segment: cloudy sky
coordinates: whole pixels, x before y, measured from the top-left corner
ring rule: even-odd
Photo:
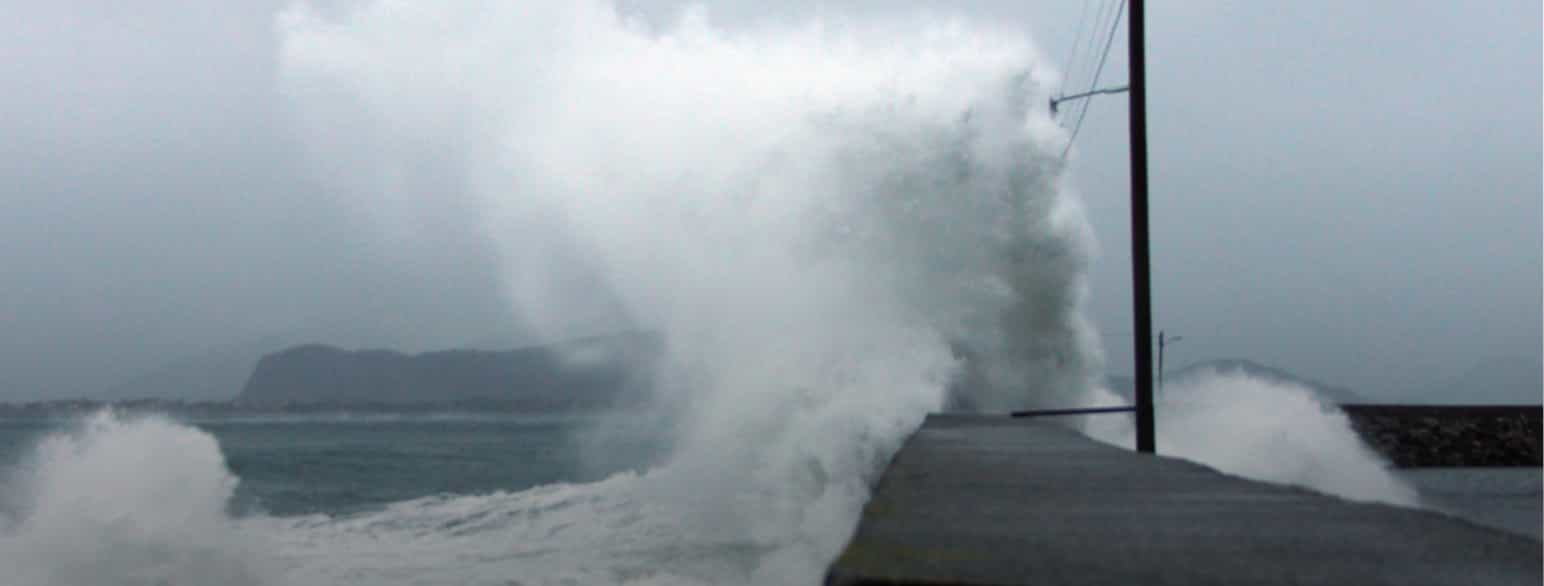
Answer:
[[[1157,326],[1186,337],[1171,357],[1176,363],[1240,355],[1390,400],[1431,387],[1486,361],[1520,356],[1536,366],[1541,352],[1541,16],[1538,2],[1313,2],[1163,2],[1149,8],[1149,71]],[[8,1],[0,30],[0,401],[90,394],[169,361],[268,338],[421,349],[520,337],[499,287],[498,260],[468,210],[450,206],[423,212],[410,232],[393,232],[388,247],[371,212],[328,193],[326,171],[308,164],[277,86],[273,15],[282,2],[199,3],[152,0],[126,4]],[[1130,372],[1125,102],[1107,96],[1094,102],[1073,157],[1076,179],[1102,243],[1090,310],[1104,332],[1112,371]],[[1084,2],[788,2],[769,14],[765,1],[710,2],[710,15],[730,27],[826,12],[868,14],[919,9],[965,15],[1023,29],[1057,63],[1071,50]],[[669,20],[677,2],[631,0],[622,9],[646,19]],[[1124,37],[1117,38],[1105,80],[1125,80]]]

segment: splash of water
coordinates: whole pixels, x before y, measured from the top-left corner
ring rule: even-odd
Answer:
[[[1236,370],[1208,370],[1166,385],[1156,404],[1157,450],[1164,455],[1192,460],[1231,474],[1263,481],[1300,486],[1353,500],[1413,506],[1420,504],[1417,492],[1391,473],[1388,463],[1361,440],[1342,411],[1321,402],[1311,390],[1294,383],[1261,379]],[[1123,418],[1091,418],[1083,424],[1086,432],[1097,439],[1129,447],[1133,441],[1131,421]],[[1104,400],[1117,401],[1110,393]]]
[[[108,416],[44,443],[36,466],[16,482],[20,515],[0,536],[0,569],[23,584],[260,583],[270,554],[285,561],[282,583],[813,584],[852,529],[873,476],[925,414],[953,403],[987,410],[1080,402],[1098,375],[1101,357],[1081,310],[1092,239],[1059,165],[1062,134],[1043,109],[1050,74],[1021,35],[963,22],[816,23],[792,28],[724,32],[699,12],[659,29],[626,19],[607,3],[588,0],[551,4],[449,1],[355,3],[332,12],[299,3],[279,17],[281,79],[315,159],[338,190],[379,221],[387,238],[411,237],[420,206],[474,206],[505,261],[508,296],[525,323],[557,339],[602,326],[644,327],[664,336],[656,402],[676,449],[661,467],[592,484],[547,486],[522,492],[421,498],[355,516],[229,519],[223,513],[234,482],[210,436],[158,420],[126,422]],[[1218,429],[1194,438],[1166,435],[1164,448],[1206,460],[1208,439],[1227,432],[1257,437],[1258,427]],[[1356,457],[1317,468],[1283,467],[1274,457],[1285,481],[1321,484],[1328,468],[1366,466]],[[1204,430],[1222,396],[1201,406],[1165,407],[1165,418],[1193,412],[1202,421],[1165,427]],[[1287,443],[1312,455],[1356,442],[1328,426],[1331,444]],[[1255,462],[1218,453],[1215,465],[1248,470]]]
[[[265,583],[272,569],[266,565],[258,543],[241,534],[224,510],[236,484],[213,437],[201,431],[156,418],[125,419],[104,411],[84,420],[77,429],[48,436],[38,444],[32,456],[5,485],[3,509],[14,515],[0,526],[0,573],[7,583],[28,586],[76,584],[107,585],[210,584],[253,585]]]
[[[280,18],[284,80],[320,159],[360,174],[352,189],[400,221],[393,205],[435,205],[436,198],[463,197],[477,203],[507,262],[509,296],[526,321],[558,337],[589,315],[609,313],[663,334],[667,350],[657,387],[676,447],[668,465],[648,475],[642,494],[698,530],[735,535],[758,555],[744,577],[772,583],[810,583],[850,532],[872,476],[926,413],[943,408],[964,347],[985,384],[972,385],[972,404],[985,407],[1029,403],[1031,382],[1041,397],[1077,394],[1097,372],[1099,356],[1080,308],[1091,241],[1079,207],[1062,182],[1058,148],[1064,136],[1044,110],[1048,72],[1022,36],[963,23],[892,22],[880,25],[825,22],[787,29],[725,32],[694,11],[660,31],[627,19],[599,1],[540,6],[468,2],[367,4],[337,15],[298,6]],[[425,187],[421,180],[447,172],[454,180]]]
[[[316,159],[387,231],[411,231],[416,206],[473,205],[505,261],[508,298],[526,324],[556,339],[603,323],[659,331],[666,347],[655,397],[675,449],[666,464],[641,476],[563,492],[609,520],[605,535],[582,539],[587,555],[523,562],[528,582],[605,575],[614,581],[812,583],[852,529],[872,477],[925,414],[951,404],[988,410],[1087,403],[1103,360],[1081,310],[1092,241],[1077,201],[1065,184],[1059,154],[1065,136],[1043,108],[1051,75],[1022,35],[962,21],[818,22],[802,26],[725,31],[697,10],[664,27],[630,20],[604,1],[582,0],[546,6],[478,2],[366,3],[331,12],[298,4],[279,18],[282,80]],[[532,494],[412,504],[433,519],[453,518],[458,507],[523,510]],[[1258,428],[1207,428],[1234,416],[1216,411],[1230,399],[1219,395],[1214,403],[1166,406],[1169,418],[1195,414],[1199,421],[1166,427],[1258,434]],[[393,516],[353,524],[289,527],[286,535],[338,532],[337,539],[396,532]],[[1217,455],[1213,462],[1258,476],[1328,486],[1331,474],[1251,468],[1251,461]],[[1204,440],[1170,434],[1164,441],[1176,452],[1211,458]],[[1310,456],[1357,441],[1324,424],[1331,446],[1287,443]],[[639,543],[670,543],[649,565],[617,562],[651,549]],[[1292,403],[1292,393],[1268,388],[1259,401]],[[474,545],[446,537],[446,551]],[[403,572],[455,572],[416,565]],[[708,548],[732,556],[695,555]]]

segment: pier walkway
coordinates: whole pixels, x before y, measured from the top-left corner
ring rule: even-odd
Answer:
[[[1544,578],[1541,542],[1431,512],[1352,502],[1299,489],[1245,480],[1180,460],[1139,454],[1103,445],[1049,423],[995,416],[934,415],[904,445],[882,477],[850,544],[828,569],[828,585],[1162,585],[1367,585],[1540,584]]]

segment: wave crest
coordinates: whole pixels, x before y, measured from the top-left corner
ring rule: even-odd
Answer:
[[[238,480],[229,472],[215,439],[207,433],[157,417],[125,418],[106,410],[82,420],[75,429],[48,434],[7,481],[4,507],[13,517],[0,533],[0,572],[12,583],[26,586],[207,584],[254,585],[269,583],[270,572],[256,540],[242,534],[225,511]]]
[[[1192,460],[1231,474],[1263,481],[1300,486],[1354,500],[1413,506],[1420,504],[1417,492],[1391,472],[1389,464],[1360,438],[1343,412],[1319,399],[1312,390],[1296,384],[1251,376],[1241,371],[1215,370],[1197,373],[1165,386],[1156,403],[1157,451],[1162,455]],[[1130,418],[1088,418],[1084,430],[1097,439],[1129,447],[1134,442]]]

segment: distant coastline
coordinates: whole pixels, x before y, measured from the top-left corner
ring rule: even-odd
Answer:
[[[332,415],[336,414],[381,415],[496,414],[501,415],[591,413],[612,410],[615,406],[590,405],[557,407],[520,401],[464,400],[458,401],[395,403],[301,401],[282,403],[245,404],[234,401],[188,401],[171,399],[98,400],[88,399],[73,399],[0,404],[0,420],[31,420],[46,421],[69,420],[106,410],[133,415],[162,415],[179,418],[211,419],[274,415]]]
[[[1350,404],[1338,406],[1366,442],[1398,468],[1467,467],[1539,467],[1544,464],[1539,441],[1544,430],[1544,407],[1533,405],[1436,406],[1428,405]],[[507,415],[559,415],[597,413],[640,407],[638,403],[620,404],[597,403],[556,405],[546,402],[483,399],[407,402],[343,402],[305,401],[250,404],[236,401],[190,401],[153,399],[119,401],[61,400],[0,404],[0,421],[66,421],[108,409],[133,415],[163,415],[177,418],[214,420],[260,416],[405,416],[456,415],[500,416]]]
[[[376,414],[399,415],[456,413],[529,414],[585,413],[638,407],[647,395],[646,387],[663,345],[657,335],[637,332],[578,339],[555,344],[496,351],[461,349],[409,354],[386,350],[350,350],[319,344],[297,345],[262,356],[233,398],[217,400],[161,398],[69,399],[0,404],[0,419],[69,419],[106,409],[127,413],[161,414],[178,417],[207,418],[307,414]]]
[[[380,350],[350,350],[315,344],[294,346],[262,356],[235,397],[219,401],[160,398],[51,400],[0,404],[0,420],[71,420],[105,409],[130,414],[157,414],[196,420],[273,416],[560,415],[640,410],[647,406],[651,376],[664,352],[663,341],[649,333],[626,333],[502,351],[460,349],[414,354]],[[1371,404],[1353,392],[1240,358],[1201,363],[1171,372],[1171,383],[1218,370],[1238,371],[1252,377],[1307,388],[1324,406],[1338,406],[1365,441],[1397,467],[1541,466],[1540,436],[1544,410],[1538,405],[1445,406],[1422,404]],[[1129,398],[1130,379],[1109,376],[1106,385]]]

